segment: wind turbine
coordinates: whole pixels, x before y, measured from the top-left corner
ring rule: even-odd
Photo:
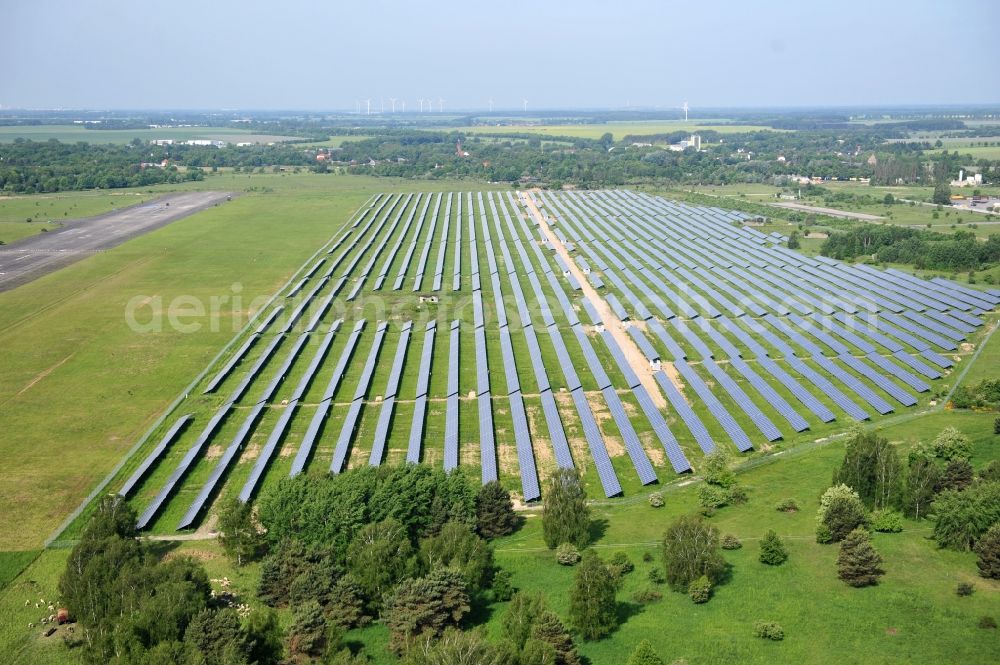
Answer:
[[[418,98],[419,106],[419,111],[422,112],[423,112],[423,107],[424,99],[422,98]]]
[[[489,100],[489,110],[491,114],[494,110],[494,101],[491,97]]]
[[[528,101],[527,99],[523,99],[523,109],[525,113],[527,111],[527,107]]]
[[[391,109],[392,113],[395,113],[395,110],[396,98],[389,98],[391,103]]]
[[[402,109],[402,113],[405,113],[406,111],[406,103],[404,99],[402,102],[401,100]]]
[[[359,114],[360,116],[360,101],[356,100],[356,114]]]
[[[688,117],[689,105],[687,101],[684,101],[682,107],[683,112],[684,110],[684,117],[686,123],[688,121]]]
[[[371,104],[372,100],[373,99],[370,98],[366,99],[367,111],[367,115],[371,115]]]
[[[439,101],[439,113],[443,112],[443,104],[445,100],[443,98],[439,98],[438,103]]]

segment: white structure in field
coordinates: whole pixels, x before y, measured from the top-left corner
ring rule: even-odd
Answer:
[[[693,148],[698,153],[701,149],[701,139],[700,135],[694,134],[689,137],[688,140],[681,141],[676,144],[671,144],[668,146],[671,151],[683,151],[688,148]]]
[[[978,186],[983,183],[983,178],[981,173],[979,173],[965,177],[964,170],[960,170],[959,177],[957,180],[951,181],[950,186],[957,187]]]

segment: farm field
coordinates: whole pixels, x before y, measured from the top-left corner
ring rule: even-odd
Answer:
[[[149,129],[132,129],[90,130],[81,125],[30,125],[26,126],[0,126],[0,142],[11,142],[19,138],[36,141],[46,141],[54,139],[63,142],[74,143],[80,141],[91,143],[107,143],[124,144],[138,138],[146,142],[157,139],[172,139],[176,141],[199,139],[221,140],[233,143],[242,142],[269,143],[290,140],[296,137],[261,134],[238,128],[216,127],[176,127]]]
[[[112,480],[111,489],[126,487],[146,529],[163,534],[208,523],[214,499],[231,495],[249,500],[272,478],[292,472],[324,473],[362,464],[399,464],[405,459],[462,468],[485,481],[496,477],[527,501],[538,498],[538,483],[553,467],[574,465],[581,470],[591,497],[634,496],[649,482],[671,483],[717,446],[752,456],[843,431],[849,422],[926,409],[951,370],[974,353],[987,321],[1000,295],[797,255],[778,246],[779,238],[737,225],[739,214],[627,192],[513,194],[508,192],[378,194],[357,212],[348,228],[320,249],[206,372]],[[177,435],[163,438],[179,418],[190,413],[194,420]],[[657,247],[655,258],[638,245],[640,239]],[[473,358],[477,373],[457,371]]]

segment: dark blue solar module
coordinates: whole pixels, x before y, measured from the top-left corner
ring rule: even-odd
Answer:
[[[704,453],[708,454],[714,452],[715,444],[701,420],[694,412],[666,374],[662,370],[654,373],[655,378],[663,390],[669,402],[689,430]]]
[[[408,321],[403,325],[387,383],[376,426],[369,462],[373,466],[381,464],[392,418],[403,366],[407,352],[412,326],[412,321]]]
[[[952,361],[944,356],[929,350],[925,350],[920,353],[923,357],[942,368],[950,368],[954,365]]]
[[[803,431],[809,428],[808,422],[778,393],[756,372],[746,363],[738,358],[732,358],[730,362],[731,366],[744,376],[760,395],[788,421],[795,431]]]
[[[647,328],[657,336],[666,347],[671,357],[683,359],[687,357],[686,353],[680,345],[672,338],[661,324],[655,320],[651,320],[647,322]]]
[[[706,360],[701,364],[723,388],[751,420],[761,433],[771,442],[782,438],[781,432],[774,424],[756,405],[736,382],[730,377],[712,360]]]
[[[893,354],[893,356],[922,375],[931,379],[936,379],[942,377],[939,371],[914,358],[908,353],[901,351]]]
[[[920,378],[884,357],[874,353],[865,356],[877,366],[887,372],[904,382],[911,388],[920,392],[926,392],[930,390],[930,386]]]
[[[833,412],[811,394],[795,379],[769,358],[762,356],[757,361],[759,365],[787,388],[799,401],[824,422],[829,422],[835,420]]]
[[[684,360],[675,360],[674,364],[688,385],[692,387],[702,400],[707,408],[722,426],[738,449],[742,452],[752,449],[752,444],[749,438],[729,412],[715,396],[697,373]]]
[[[846,365],[871,381],[877,386],[905,406],[912,406],[918,403],[916,399],[889,379],[872,368],[861,360],[848,355],[838,357]]]
[[[790,364],[792,368],[811,382],[846,412],[853,417],[859,420],[870,420],[870,415],[846,396],[829,381],[795,356],[789,356],[784,359]]]
[[[202,393],[206,394],[215,390],[232,371],[236,366],[247,354],[250,349],[259,338],[259,334],[254,334],[246,341],[242,347],[238,350],[215,376]]]
[[[339,473],[343,470],[349,447],[357,427],[357,422],[367,394],[386,332],[387,322],[381,322],[377,327],[374,341],[365,364],[362,370],[354,396],[336,443],[330,469],[331,473]]]
[[[119,494],[124,497],[128,497],[137,484],[144,478],[151,468],[159,459],[168,447],[176,438],[179,433],[192,419],[192,414],[187,414],[177,419],[164,435],[156,446],[119,490]]]

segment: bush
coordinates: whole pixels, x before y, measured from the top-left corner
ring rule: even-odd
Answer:
[[[649,562],[653,561],[653,555],[652,553],[647,551],[643,555],[643,561],[648,563]]]
[[[903,524],[901,515],[895,511],[887,510],[876,510],[871,517],[871,523],[872,529],[878,532],[889,533],[897,533],[902,531]]]
[[[971,596],[974,592],[974,587],[971,583],[963,582],[957,585],[956,590],[956,595],[962,597],[966,597]]]
[[[711,594],[712,585],[709,579],[704,575],[690,582],[687,592],[694,603],[699,604],[707,602],[710,598]]]
[[[707,483],[713,485],[726,488],[736,484],[736,477],[730,467],[730,457],[723,449],[719,448],[705,457],[704,478]]]
[[[649,571],[648,576],[649,581],[655,584],[661,585],[665,583],[666,579],[663,571],[658,568],[654,568]]]
[[[663,594],[651,587],[646,588],[634,593],[632,598],[636,603],[643,604],[649,604],[660,601]]]
[[[581,556],[579,551],[572,543],[563,543],[556,549],[556,558],[559,565],[572,566],[580,562]]]
[[[648,640],[642,640],[631,654],[628,659],[625,665],[664,665],[664,662],[655,651]]]
[[[634,565],[625,552],[616,552],[611,558],[609,562],[609,568],[615,577],[620,577],[634,570]]]
[[[825,524],[821,524],[817,525],[816,532],[816,542],[820,544],[828,544],[832,542],[832,535],[829,528]]]
[[[867,528],[869,522],[867,514],[863,505],[857,497],[836,497],[830,501],[821,523],[829,530],[830,542],[840,542],[853,530],[859,528]]]
[[[774,530],[769,530],[761,541],[759,560],[763,563],[769,565],[779,565],[785,561],[788,557],[787,552],[781,540]]]
[[[742,548],[742,544],[738,537],[732,534],[725,534],[721,540],[721,548],[727,550],[736,550]]]
[[[650,494],[648,499],[649,503],[652,507],[657,508],[664,506],[664,500],[661,492],[655,492]]]
[[[504,569],[497,569],[494,574],[491,586],[494,601],[501,602],[509,601],[512,597],[516,590],[513,585],[513,579],[511,573]]]
[[[724,506],[728,504],[728,493],[725,488],[713,485],[705,484],[698,487],[698,496],[699,504],[704,509],[711,511]]]
[[[980,618],[978,623],[978,627],[982,629],[996,629],[998,624],[996,620],[991,616],[984,616]]]
[[[759,638],[777,641],[783,640],[784,634],[782,627],[777,622],[758,620],[754,626],[754,636]]]
[[[954,427],[947,427],[935,438],[932,444],[932,448],[936,456],[948,461],[956,459],[963,459],[968,460],[972,454],[972,448],[970,439]]]
[[[797,512],[799,509],[795,500],[790,498],[786,498],[779,502],[775,505],[775,509],[780,512]]]
[[[1000,579],[1000,522],[992,526],[976,543],[974,550],[978,556],[977,566],[982,577],[990,579]]]

